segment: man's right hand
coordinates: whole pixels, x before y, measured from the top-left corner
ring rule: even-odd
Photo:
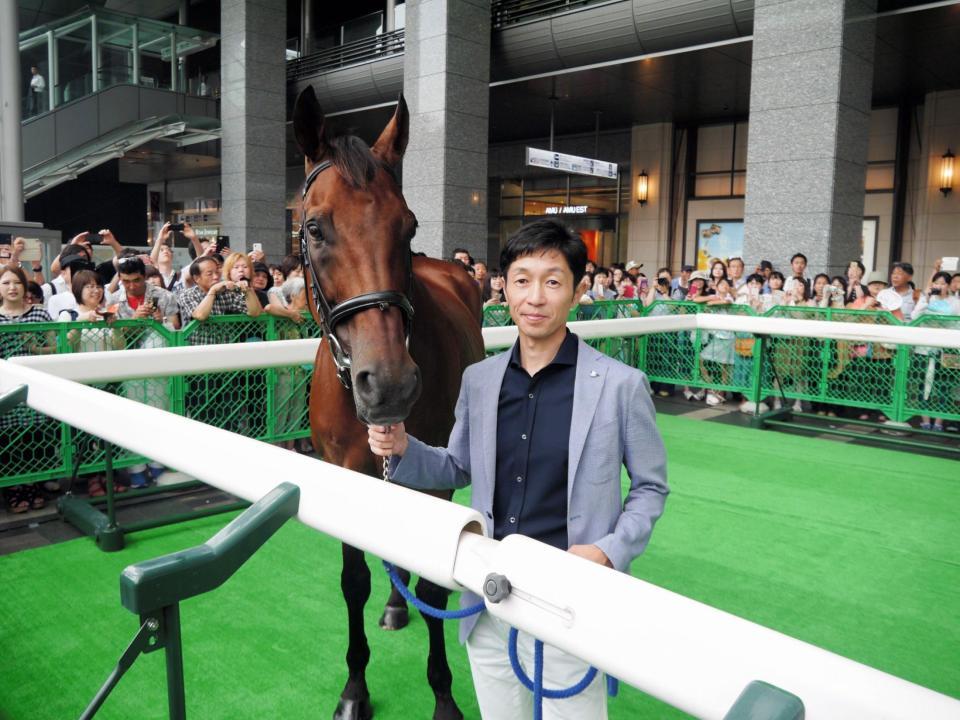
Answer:
[[[390,426],[380,426],[372,425],[368,427],[368,443],[373,454],[383,457],[397,456],[402,457],[405,453],[408,446],[408,439],[403,422]]]

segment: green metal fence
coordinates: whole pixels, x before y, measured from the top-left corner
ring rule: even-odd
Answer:
[[[638,336],[601,338],[588,341],[602,352],[646,371],[651,381],[674,386],[729,391],[755,401],[776,397],[876,411],[897,422],[920,416],[960,421],[960,350],[781,336],[759,337],[746,333],[695,329]],[[271,443],[309,436],[307,405],[311,365],[143,379],[98,386],[108,391]],[[212,342],[236,343],[320,337],[320,330],[309,316],[300,324],[273,317],[224,316],[193,324],[178,332],[148,321],[132,320],[110,323],[38,323],[0,326],[0,357],[28,354],[88,352],[112,349],[173,347]],[[67,477],[78,461],[81,474],[104,470],[104,451],[94,437],[22,407],[0,418],[0,486]],[[757,316],[746,306],[710,306],[685,302],[659,302],[645,308],[640,301],[611,301],[578,306],[571,311],[570,320],[717,313]],[[840,309],[775,307],[765,317],[826,320],[891,325],[902,324],[889,313]],[[918,327],[960,329],[960,317],[924,315],[911,324]],[[484,308],[484,326],[512,324],[505,306]],[[119,449],[114,464],[121,467],[144,462],[144,458]],[[130,432],[150,432],[149,428],[130,428]]]
[[[312,364],[286,367],[171,377],[159,377],[93,385],[122,396],[268,442],[274,442],[309,437],[308,395]],[[61,322],[0,325],[0,357],[6,358],[18,355],[187,346],[203,342],[233,343],[312,338],[320,337],[320,329],[309,315],[301,323],[266,315],[255,319],[239,316],[216,316],[202,323],[192,322],[181,331],[173,331],[154,321],[122,320],[111,323]],[[0,418],[0,486],[68,477],[77,463],[81,474],[105,471],[104,447],[97,439],[73,427],[21,407]],[[124,467],[144,462],[148,459],[117,447],[113,466]],[[150,433],[150,427],[130,428],[131,433]]]

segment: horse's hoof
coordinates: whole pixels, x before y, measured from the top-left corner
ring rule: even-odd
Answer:
[[[373,709],[368,698],[360,699],[348,699],[340,698],[332,720],[370,720],[373,716]]]
[[[464,717],[452,696],[442,696],[436,698],[435,710],[433,716],[433,720],[463,720]]]
[[[386,605],[383,613],[379,621],[379,628],[392,631],[402,629],[408,625],[409,621],[409,612],[407,606],[394,606]]]

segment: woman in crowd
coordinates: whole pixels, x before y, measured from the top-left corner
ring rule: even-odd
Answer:
[[[915,380],[922,378],[922,386],[918,392],[920,403],[943,410],[953,407],[952,391],[960,384],[960,368],[952,367],[953,362],[945,362],[942,355],[947,354],[951,357],[956,357],[956,353],[949,353],[941,348],[927,347],[915,347],[913,355],[910,377]],[[960,316],[960,297],[950,294],[951,275],[946,272],[939,271],[934,274],[914,310],[914,319],[925,315]],[[944,419],[921,415],[921,429],[942,432],[944,428]],[[938,327],[934,324],[927,327]]]
[[[97,323],[99,327],[88,327],[68,331],[67,340],[73,352],[96,352],[123,349],[123,336],[105,324],[115,319],[115,313],[108,312],[104,305],[105,288],[102,282],[94,271],[85,270],[74,274],[71,283],[71,289],[77,303],[76,309],[62,310],[58,319],[65,322],[74,321],[85,323]],[[78,437],[77,451],[83,457],[92,458],[98,451],[96,438],[83,434]],[[105,495],[102,475],[92,475],[87,478],[89,496],[98,497]],[[115,482],[114,487],[115,492],[126,492],[126,487]],[[103,389],[113,392],[120,385],[114,384]]]
[[[785,282],[784,275],[778,271],[773,271],[768,280],[768,285],[771,291],[764,297],[770,299],[765,301],[766,309],[780,305],[787,305],[787,296],[783,289]]]
[[[715,289],[719,280],[728,278],[726,262],[718,258],[714,258],[711,262],[709,274],[709,280],[708,284],[710,288]]]
[[[224,263],[222,271],[222,278],[235,283],[244,290],[251,285],[254,274],[253,263],[245,253],[235,252],[229,255]],[[254,290],[261,305],[265,309],[269,303],[267,292]]]
[[[708,385],[716,384],[711,376],[707,363],[719,365],[721,376],[719,384],[729,385],[735,360],[735,333],[731,331],[712,331],[704,334],[700,356],[702,377]],[[705,290],[706,305],[711,306],[731,305],[734,301],[732,286],[726,276],[715,277],[715,288]],[[715,406],[726,402],[726,392],[711,390],[706,393],[706,401],[708,405]]]
[[[670,294],[671,275],[668,269],[662,268],[657,272],[657,280],[648,290],[643,299],[644,305],[648,306],[658,301],[666,301],[671,299]]]
[[[623,273],[619,282],[616,286],[617,298],[619,300],[637,299],[637,291],[636,282],[633,277],[628,274]]]
[[[832,295],[832,291],[830,288],[830,278],[827,274],[821,273],[815,276],[812,285],[812,294],[808,301],[809,306],[824,308],[830,306]]]
[[[51,318],[41,305],[27,305],[26,294],[28,280],[22,269],[11,264],[0,268],[0,324],[50,322]],[[11,468],[15,448],[26,443],[34,443],[38,438],[34,435],[43,435],[42,430],[35,430],[32,426],[42,426],[43,418],[27,408],[20,406],[0,416],[0,468]],[[20,513],[45,507],[45,500],[40,490],[40,483],[15,485],[2,491],[9,513]],[[0,333],[0,357],[4,358],[27,353],[42,353],[46,351],[48,342],[38,342],[36,333],[26,331],[22,333]]]
[[[485,297],[483,297],[483,303],[484,307],[505,305],[504,294],[504,288],[505,280],[502,272],[498,269],[494,269],[488,273],[489,285],[489,289]]]

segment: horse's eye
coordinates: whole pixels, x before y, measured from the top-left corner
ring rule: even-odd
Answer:
[[[319,239],[321,235],[321,231],[319,225],[315,222],[309,222],[306,226],[307,231],[314,239]]]

